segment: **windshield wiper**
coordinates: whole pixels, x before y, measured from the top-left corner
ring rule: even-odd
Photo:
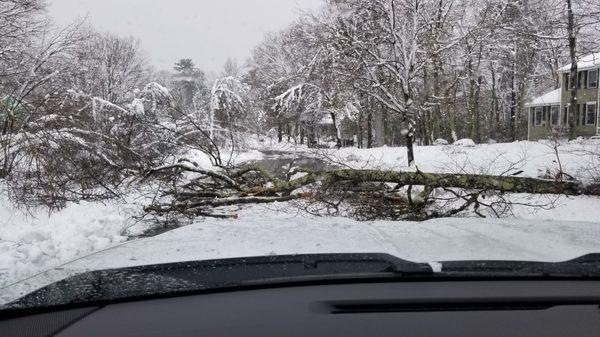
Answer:
[[[442,274],[449,276],[455,275],[494,276],[516,276],[563,277],[600,277],[600,254],[588,254],[572,260],[554,263],[544,262],[516,261],[453,261],[441,262],[442,266]]]
[[[79,305],[96,305],[131,300],[193,294],[208,291],[232,290],[258,286],[272,286],[303,283],[331,282],[402,279],[414,277],[461,278],[474,276],[486,278],[509,277],[600,277],[600,254],[587,255],[570,261],[555,263],[520,261],[455,261],[441,262],[442,271],[435,274],[429,264],[412,262],[386,254],[318,254],[312,255],[272,256],[176,263],[87,272],[66,279],[47,286],[1,308],[0,310],[40,308]]]
[[[52,284],[34,292],[0,309],[14,309],[48,307],[105,302],[118,300],[191,293],[201,291],[240,287],[298,282],[367,278],[396,278],[420,275],[430,275],[434,273],[429,265],[403,260],[388,254],[319,254],[311,255],[273,256],[176,263],[96,271],[80,274]]]

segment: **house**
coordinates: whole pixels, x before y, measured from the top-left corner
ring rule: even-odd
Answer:
[[[570,80],[571,65],[566,65],[558,70],[561,84],[560,88],[545,94],[532,100],[525,105],[528,110],[528,140],[537,140],[546,138],[554,134],[565,135],[569,134],[569,119],[572,112],[576,114],[575,135],[585,137],[600,136],[600,115],[597,110],[600,105],[600,87],[599,82],[600,52],[583,57],[578,63],[578,80],[576,84]],[[575,109],[571,109],[570,105],[571,97],[571,89],[577,84],[577,105]]]

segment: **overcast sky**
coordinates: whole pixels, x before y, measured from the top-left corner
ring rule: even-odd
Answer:
[[[49,0],[50,14],[58,23],[65,24],[87,16],[93,26],[103,31],[108,31],[127,36],[134,36],[140,39],[145,50],[157,69],[171,69],[174,62],[182,58],[192,58],[199,68],[209,71],[220,71],[227,57],[233,57],[242,63],[250,54],[251,49],[261,41],[266,32],[276,31],[285,27],[298,17],[300,11],[319,7],[321,0]]]

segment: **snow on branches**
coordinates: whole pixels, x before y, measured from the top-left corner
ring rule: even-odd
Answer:
[[[239,79],[230,76],[222,78],[216,80],[211,91],[211,110],[216,111],[224,111],[229,114],[243,111],[245,104],[245,100],[243,97],[247,92],[247,88]]]

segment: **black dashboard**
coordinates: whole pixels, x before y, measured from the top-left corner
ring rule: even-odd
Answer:
[[[276,336],[408,336],[505,337],[512,336],[575,337],[600,336],[600,281],[537,280],[443,281],[421,281],[307,285],[241,290],[111,304],[0,319],[0,336],[57,337],[124,337],[259,336],[263,337]]]

